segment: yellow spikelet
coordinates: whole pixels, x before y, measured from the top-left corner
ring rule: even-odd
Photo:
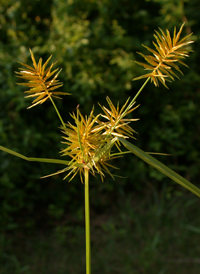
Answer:
[[[36,63],[33,52],[30,50],[32,60],[33,64],[33,67],[30,66],[26,64],[20,62],[18,62],[26,68],[20,68],[21,72],[16,72],[17,76],[18,77],[26,80],[30,82],[26,83],[18,83],[18,85],[22,85],[31,88],[24,93],[30,94],[25,98],[32,97],[37,97],[37,98],[33,100],[32,104],[29,108],[43,103],[49,98],[52,96],[60,99],[62,99],[56,95],[70,95],[67,93],[62,92],[54,91],[63,85],[62,83],[57,80],[57,78],[61,70],[62,69],[59,70],[58,68],[52,71],[52,67],[56,64],[52,63],[47,69],[47,66],[52,56],[49,57],[47,61],[43,64],[42,63],[42,58],[40,58],[38,64]]]
[[[170,33],[167,29],[165,34],[161,28],[160,33],[156,30],[154,36],[157,43],[153,42],[154,47],[155,45],[155,50],[143,45],[143,46],[154,55],[146,55],[139,53],[147,62],[148,64],[136,61],[136,63],[144,67],[145,70],[149,70],[149,73],[133,79],[133,80],[137,80],[145,78],[150,78],[153,83],[158,87],[159,81],[166,87],[166,81],[174,80],[174,76],[175,77],[179,78],[174,70],[179,72],[183,74],[179,68],[178,63],[179,63],[187,67],[189,67],[181,60],[189,56],[188,53],[191,50],[183,49],[183,47],[195,41],[188,40],[192,34],[192,33],[186,36],[180,40],[180,36],[184,25],[184,22],[176,35],[176,28],[174,28],[174,34],[172,39]]]

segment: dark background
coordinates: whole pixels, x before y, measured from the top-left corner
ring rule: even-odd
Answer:
[[[184,76],[180,75],[180,79],[168,85],[169,89],[162,87],[156,88],[150,82],[136,101],[140,106],[131,116],[141,120],[132,123],[132,127],[139,133],[132,142],[145,151],[168,153],[173,156],[157,156],[159,160],[199,187],[200,143],[200,74],[199,62],[200,32],[200,1],[174,0],[142,0],[138,1],[122,0],[72,0],[30,1],[0,0],[0,144],[6,147],[30,157],[59,158],[61,143],[60,122],[50,102],[27,110],[32,101],[24,98],[24,88],[15,84],[20,81],[14,73],[20,66],[18,61],[32,65],[29,50],[31,48],[37,60],[41,57],[45,60],[53,53],[52,60],[62,69],[59,78],[64,84],[61,91],[72,93],[56,103],[65,122],[70,118],[69,113],[75,110],[78,103],[83,114],[89,114],[94,104],[97,114],[99,110],[97,102],[106,105],[106,96],[110,97],[115,104],[119,101],[122,106],[129,96],[134,97],[144,81],[132,81],[132,78],[142,75],[145,71],[132,61],[142,59],[136,52],[148,53],[142,44],[152,47],[153,34],[158,28],[167,29],[172,33],[175,25],[178,30],[184,21],[183,36],[193,32],[192,39],[196,42],[190,46],[193,51],[186,61],[190,69],[183,67]],[[114,172],[124,177],[113,180],[107,175],[103,184],[99,178],[90,177],[91,213],[94,251],[93,268],[97,273],[169,273],[177,266],[177,273],[196,273],[196,268],[200,262],[198,242],[200,220],[198,215],[199,201],[191,194],[149,166],[133,155],[127,155],[114,162],[121,169]],[[62,175],[41,179],[40,177],[57,171],[62,166],[39,163],[30,163],[0,151],[0,196],[1,260],[0,273],[84,273],[84,188],[77,176],[72,182],[62,181]]]

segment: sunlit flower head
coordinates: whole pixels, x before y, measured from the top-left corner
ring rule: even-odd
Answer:
[[[71,158],[67,167],[49,176],[61,173],[67,172],[67,175],[63,178],[65,179],[71,176],[71,181],[78,172],[83,183],[84,170],[87,168],[92,175],[99,174],[103,182],[104,172],[108,173],[114,180],[114,177],[108,168],[117,168],[109,163],[109,161],[124,154],[122,153],[117,143],[118,141],[117,137],[125,138],[132,137],[135,132],[129,125],[130,122],[138,120],[139,119],[123,118],[138,107],[133,108],[134,103],[128,103],[129,99],[120,110],[118,105],[116,109],[109,98],[106,98],[110,107],[110,110],[104,107],[102,107],[105,114],[94,115],[94,108],[89,115],[84,117],[80,112],[78,107],[77,109],[77,113],[70,114],[73,119],[73,123],[69,122],[62,127],[62,133],[64,134],[62,142],[64,146],[61,150],[61,155]],[[115,144],[120,151],[120,153],[111,153],[111,149]],[[100,121],[103,117],[106,121]]]
[[[188,35],[181,39],[180,38],[183,28],[184,22],[176,34],[176,26],[174,29],[174,33],[172,38],[170,33],[167,29],[165,34],[161,28],[159,33],[157,30],[154,36],[157,43],[153,42],[155,49],[152,49],[148,47],[143,45],[152,55],[146,55],[139,53],[146,61],[148,63],[145,63],[134,61],[138,64],[144,67],[145,71],[146,70],[150,72],[139,77],[134,78],[133,80],[137,80],[145,78],[150,78],[156,87],[161,83],[166,87],[166,81],[171,82],[175,77],[179,78],[177,74],[177,71],[182,74],[182,72],[179,67],[179,64],[183,65],[187,67],[187,66],[182,60],[190,55],[187,54],[192,51],[184,47],[194,42],[189,39],[192,33]]]
[[[120,110],[119,103],[118,103],[117,107],[115,107],[109,97],[106,97],[107,101],[110,108],[110,109],[100,105],[104,113],[104,114],[100,115],[107,120],[104,122],[99,121],[101,122],[100,123],[104,129],[105,130],[103,134],[109,136],[107,135],[112,135],[118,137],[128,138],[129,137],[134,138],[134,133],[137,133],[136,132],[133,128],[129,126],[130,122],[139,120],[140,119],[124,118],[126,116],[135,110],[138,106],[134,107],[132,106],[136,103],[128,104],[129,100],[129,99],[126,101],[124,105],[123,105]]]
[[[47,99],[51,97],[55,97],[61,99],[58,95],[68,95],[68,93],[60,92],[55,90],[62,86],[63,84],[57,80],[57,78],[61,70],[57,69],[52,70],[52,69],[55,64],[56,63],[52,63],[48,68],[47,66],[52,56],[49,57],[47,61],[43,64],[42,63],[42,58],[40,58],[38,64],[37,64],[35,60],[34,55],[30,49],[30,51],[33,64],[33,67],[30,66],[26,64],[20,62],[18,62],[26,68],[20,68],[20,72],[15,72],[17,73],[17,77],[24,79],[28,81],[28,83],[18,83],[18,85],[26,86],[30,89],[24,92],[28,94],[29,95],[25,96],[26,98],[33,97],[37,97],[37,98],[33,100],[32,105],[28,108],[44,103]]]
[[[62,133],[64,134],[62,142],[64,146],[61,150],[61,155],[70,157],[71,159],[67,167],[49,176],[65,172],[68,172],[64,179],[65,179],[71,175],[71,181],[77,173],[80,173],[81,181],[84,182],[82,178],[84,173],[84,169],[88,169],[92,175],[99,174],[103,182],[104,172],[109,173],[113,178],[113,176],[109,170],[108,167],[116,168],[108,163],[108,161],[114,158],[110,153],[111,149],[114,144],[115,143],[106,138],[106,136],[102,134],[102,127],[97,122],[100,115],[94,116],[94,108],[91,112],[89,116],[83,116],[77,107],[77,113],[70,114],[74,122],[73,124],[69,122],[65,127],[62,127]]]

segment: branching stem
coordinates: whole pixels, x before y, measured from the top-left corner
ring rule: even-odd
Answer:
[[[56,106],[51,96],[49,96],[49,97],[51,101],[58,116],[61,122],[63,127],[66,128],[65,124]]]
[[[146,85],[150,79],[150,77],[148,77],[144,83],[135,96],[132,100],[129,105],[130,105],[134,102],[135,102],[137,98]]]

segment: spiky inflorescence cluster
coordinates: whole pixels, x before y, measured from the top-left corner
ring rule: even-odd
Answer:
[[[101,130],[98,125],[99,124],[95,125],[98,119],[98,116],[94,117],[92,110],[89,116],[84,117],[80,112],[77,108],[77,115],[73,114],[71,115],[75,123],[75,125],[68,123],[65,128],[62,128],[62,132],[64,133],[64,142],[61,142],[68,146],[61,150],[62,156],[68,155],[71,159],[69,165],[69,169],[72,169],[66,177],[67,177],[72,173],[74,173],[73,178],[77,173],[79,171],[82,179],[82,175],[84,172],[84,168],[88,168],[94,175],[93,165],[97,165],[93,161],[93,159],[95,152],[99,148],[101,143],[103,142],[104,138],[102,138]],[[100,168],[100,166],[98,170],[100,174],[102,173]],[[78,165],[82,164],[82,166]]]
[[[106,162],[114,158],[110,154],[110,150],[106,150],[105,152],[100,155],[99,153],[101,146],[105,144],[105,136],[102,135],[102,129],[97,122],[100,115],[94,116],[92,110],[88,118],[87,116],[84,117],[77,108],[77,114],[73,113],[71,116],[74,121],[74,125],[68,122],[65,127],[62,127],[63,138],[64,140],[62,143],[68,147],[62,149],[61,152],[62,156],[70,156],[71,160],[68,167],[61,170],[53,174],[44,177],[46,177],[68,171],[68,174],[63,178],[65,179],[72,174],[71,181],[78,172],[80,174],[81,182],[83,181],[84,168],[88,169],[91,174],[95,175],[95,173],[99,173],[103,182],[104,171],[108,173],[113,177],[108,168],[108,166],[116,168]]]
[[[96,171],[100,176],[103,181],[104,171],[113,176],[107,167],[110,167],[116,168],[107,162],[115,157],[111,153],[112,145],[116,144],[114,136],[125,138],[132,137],[135,132],[128,124],[132,121],[136,121],[137,119],[123,118],[137,108],[132,108],[134,103],[128,105],[128,99],[120,110],[118,103],[117,109],[113,104],[111,100],[107,96],[107,101],[109,105],[110,110],[103,106],[102,108],[105,114],[106,115],[100,114],[94,117],[92,109],[89,117],[83,117],[77,109],[77,115],[73,114],[72,117],[75,122],[75,126],[69,123],[66,128],[63,129],[63,133],[68,136],[63,138],[67,141],[63,142],[69,146],[67,148],[62,150],[62,154],[70,156],[72,159],[70,166],[75,174],[80,170],[80,174],[83,174],[84,168],[89,168],[90,171],[94,176]],[[76,167],[76,164],[80,164],[83,163],[85,167]],[[99,119],[102,117],[109,121],[104,122]]]
[[[34,55],[30,49],[30,51],[33,64],[33,67],[30,66],[26,64],[20,62],[18,62],[26,68],[20,68],[21,70],[20,72],[16,72],[18,77],[26,80],[30,82],[26,83],[18,83],[18,85],[21,85],[26,86],[30,88],[29,90],[25,91],[25,93],[30,94],[25,98],[32,97],[37,97],[37,98],[33,100],[32,104],[29,108],[43,103],[49,98],[52,96],[60,99],[62,99],[56,95],[66,95],[69,93],[60,92],[55,90],[62,86],[63,84],[57,80],[58,74],[59,74],[61,70],[58,71],[58,68],[52,71],[52,69],[55,64],[56,63],[52,63],[47,69],[47,66],[52,56],[49,57],[47,61],[43,64],[42,63],[42,58],[40,58],[38,64],[37,64],[35,60]]]
[[[172,39],[168,30],[166,30],[166,35],[161,28],[160,33],[156,31],[156,34],[154,34],[157,44],[153,42],[156,50],[154,50],[144,45],[143,46],[154,55],[146,55],[139,53],[147,62],[148,64],[143,63],[135,61],[136,63],[142,66],[147,70],[151,70],[149,73],[133,79],[133,80],[137,80],[145,78],[150,78],[157,87],[159,82],[160,81],[166,88],[166,81],[174,80],[174,76],[175,77],[179,78],[173,69],[177,70],[178,72],[182,73],[177,64],[177,62],[187,67],[187,65],[183,62],[181,60],[188,56],[189,50],[185,49],[181,49],[185,46],[193,42],[194,41],[188,40],[192,33],[180,40],[180,36],[184,25],[183,23],[178,33],[176,35],[176,28],[174,28],[174,34]]]
[[[133,137],[134,130],[128,125],[131,121],[134,121],[138,119],[124,119],[124,117],[136,108],[132,108],[132,104],[127,105],[128,101],[124,104],[120,111],[119,104],[116,109],[109,98],[106,98],[110,107],[110,111],[106,107],[102,107],[106,115],[100,114],[94,117],[94,108],[91,112],[89,116],[83,116],[77,107],[77,114],[73,113],[71,116],[74,120],[73,124],[68,122],[62,129],[63,137],[64,141],[62,142],[66,147],[61,150],[62,156],[68,156],[72,159],[67,167],[55,173],[56,174],[62,173],[67,171],[69,173],[63,178],[65,179],[72,174],[71,181],[77,173],[80,173],[81,180],[83,183],[82,177],[84,173],[84,168],[88,169],[90,173],[94,175],[98,172],[103,182],[104,172],[108,173],[113,178],[113,174],[109,171],[109,167],[117,168],[108,163],[108,161],[117,157],[119,153],[112,154],[111,150],[114,144],[116,144],[116,138],[112,136],[119,136],[123,138]],[[100,120],[101,116],[107,119],[112,116],[111,121],[105,122]],[[55,174],[51,174],[50,176]]]

